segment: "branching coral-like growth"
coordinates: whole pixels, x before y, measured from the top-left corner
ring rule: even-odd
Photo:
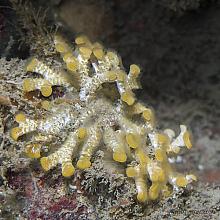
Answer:
[[[23,92],[28,93],[38,89],[47,100],[41,101],[41,106],[48,111],[48,117],[39,119],[26,117],[24,113],[18,113],[14,118],[19,125],[11,130],[11,136],[15,141],[24,135],[30,136],[24,149],[30,158],[39,158],[42,168],[47,171],[61,164],[63,176],[68,177],[74,174],[75,166],[79,169],[85,169],[91,166],[93,155],[98,148],[103,148],[106,153],[110,152],[114,161],[125,167],[125,173],[135,181],[138,201],[143,202],[170,195],[173,188],[184,187],[197,178],[192,174],[184,175],[175,171],[171,164],[171,157],[175,156],[185,146],[190,149],[192,147],[191,136],[185,125],[180,125],[180,133],[177,137],[172,129],[167,129],[162,132],[157,130],[155,126],[155,117],[152,109],[137,101],[133,90],[140,87],[138,79],[140,75],[140,70],[139,66],[132,64],[127,75],[120,58],[114,51],[108,50],[98,43],[91,43],[87,37],[79,36],[75,39],[74,48],[70,45],[59,35],[54,35],[54,46],[63,61],[63,68],[55,69],[43,61],[36,58],[30,59],[26,66],[26,71],[38,73],[41,77],[35,78],[28,78],[23,81]],[[66,88],[66,93],[71,95],[74,102],[66,102],[64,97],[58,100],[45,97],[51,96],[56,85]],[[52,146],[54,138],[60,137],[62,131],[68,134],[61,146],[52,147],[50,153],[45,155],[42,147],[46,145]]]

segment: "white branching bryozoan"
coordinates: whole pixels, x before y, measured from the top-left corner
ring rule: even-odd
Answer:
[[[74,47],[70,46],[60,35],[54,35],[54,46],[63,61],[63,69],[54,69],[42,60],[35,58],[30,59],[26,66],[26,71],[39,74],[39,78],[26,78],[23,83],[24,94],[36,90],[40,91],[45,100],[41,101],[41,106],[48,111],[48,117],[38,119],[28,118],[25,114],[20,112],[14,118],[19,125],[11,129],[11,136],[15,141],[25,134],[31,134],[31,139],[26,142],[25,151],[30,158],[39,158],[43,169],[47,172],[59,164],[62,169],[62,176],[69,177],[73,175],[76,167],[81,170],[91,167],[91,160],[96,150],[101,148],[105,152],[111,153],[114,161],[123,165],[126,175],[134,179],[136,185],[138,201],[143,202],[170,195],[174,188],[184,187],[197,178],[193,174],[184,175],[175,171],[170,162],[170,158],[179,153],[182,147],[192,148],[191,135],[184,124],[180,126],[180,134],[176,136],[173,130],[169,129],[158,131],[155,126],[155,117],[152,109],[137,101],[133,90],[141,87],[138,80],[141,71],[138,65],[132,64],[127,75],[120,58],[114,51],[108,50],[98,43],[91,43],[86,36],[78,36],[75,40]],[[53,138],[61,135],[63,131],[67,133],[66,138],[61,145],[46,156],[42,156],[42,147],[45,143],[49,146],[53,142]],[[67,93],[72,94],[74,101],[69,103],[62,99],[49,101],[55,86],[65,87]]]

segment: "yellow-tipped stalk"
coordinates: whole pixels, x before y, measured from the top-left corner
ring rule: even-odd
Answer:
[[[70,53],[68,53],[64,55],[63,59],[66,64],[68,70],[72,72],[75,72],[78,68],[78,62],[76,58]]]
[[[99,60],[102,60],[104,56],[104,52],[102,48],[94,48],[93,51],[94,56]]]
[[[135,153],[137,157],[137,159],[138,159],[140,164],[143,165],[145,165],[150,162],[150,158],[149,157],[146,153],[142,148],[137,148],[136,150],[135,148]]]
[[[137,200],[140,202],[146,202],[148,200],[148,196],[146,180],[147,176],[146,175],[143,171],[140,166],[137,166],[133,167],[129,167],[126,169],[126,173],[128,177],[132,177],[134,178],[137,191]]]
[[[143,117],[143,118],[153,126],[154,126],[155,122],[155,118],[154,113],[151,109],[147,108],[143,111],[142,115]]]
[[[115,81],[117,78],[117,73],[114,71],[108,71],[106,74],[107,79],[111,81]]]
[[[151,199],[152,200],[156,200],[159,196],[160,188],[159,183],[153,183],[150,188],[149,191],[149,195]]]
[[[36,89],[34,82],[32,79],[26,78],[28,79],[24,79],[23,84],[23,90],[24,92],[28,92],[32,91]]]
[[[41,92],[44,97],[49,97],[52,93],[52,89],[51,85],[43,85],[40,90]]]
[[[151,178],[152,181],[156,182],[161,181],[159,182],[163,182],[165,178],[165,176],[162,170],[158,171],[154,171],[154,173],[152,173]]]
[[[16,128],[12,128],[10,132],[10,136],[11,136],[13,140],[17,141],[19,137],[23,135],[22,128],[18,127],[14,127]]]
[[[122,150],[115,150],[113,153],[113,160],[115,160],[115,161],[123,163],[124,162],[127,160],[127,156],[125,152]]]
[[[79,140],[80,139],[84,139],[87,135],[87,131],[86,128],[82,127],[78,129],[78,134],[77,132],[78,135]]]
[[[89,157],[85,157],[81,156],[77,163],[77,167],[80,169],[86,169],[90,167],[91,166],[91,162]]]
[[[159,145],[167,145],[169,143],[169,139],[167,135],[163,134],[159,134],[161,133],[157,134],[157,140]]]
[[[65,177],[69,177],[73,175],[75,171],[75,169],[71,162],[65,162],[67,163],[63,163],[62,166],[62,175]]]
[[[15,121],[19,123],[21,122],[25,122],[26,121],[26,117],[24,113],[20,113],[15,116]]]
[[[129,73],[134,77],[135,77],[135,78],[139,76],[140,72],[140,67],[135,64],[131,64],[133,65],[130,65],[130,69]]]
[[[148,194],[147,190],[142,189],[142,190],[139,191],[137,195],[137,200],[142,203],[146,202],[148,199]]]
[[[55,35],[54,41],[55,45],[55,48],[57,52],[62,53],[67,53],[71,51],[71,50],[70,46],[66,43],[62,36],[58,35]]]
[[[79,49],[80,54],[84,57],[88,59],[89,59],[92,53],[92,51],[89,47],[83,46],[82,45]]]
[[[188,182],[185,176],[178,176],[176,179],[176,185],[179,187],[185,187],[186,186]]]
[[[192,136],[189,131],[186,131],[183,136],[183,139],[185,144],[188,149],[191,149],[192,147]]]
[[[135,100],[135,98],[132,92],[128,91],[126,91],[122,93],[121,96],[122,101],[126,102],[129,106],[134,104]]]
[[[106,55],[107,58],[115,65],[119,65],[120,63],[119,57],[118,57],[116,53],[112,51],[108,51]]]
[[[157,148],[156,150],[155,148],[155,157],[158,161],[162,162],[163,161],[165,157],[165,153],[161,148]]]
[[[127,76],[125,71],[121,70],[118,70],[117,73],[117,80],[121,82],[124,82]]]
[[[143,203],[147,201],[148,199],[148,195],[146,181],[144,177],[139,177],[135,179],[135,182],[137,190],[137,199],[138,201]]]
[[[58,43],[57,43],[55,47],[57,51],[57,52],[64,53],[68,52],[68,46],[64,43],[60,43],[62,42]]]
[[[41,102],[41,107],[46,110],[50,110],[51,106],[51,103],[49,101],[45,100]]]
[[[155,163],[154,162],[151,164],[149,164],[148,169],[149,174],[150,178],[151,181],[154,182],[164,182],[166,178],[164,170]]]
[[[35,143],[27,145],[26,144],[25,151],[28,157],[33,158],[40,158],[41,154],[40,156],[41,148],[41,144]]]
[[[47,157],[42,157],[40,160],[41,165],[42,167],[45,171],[49,171],[51,169],[52,165],[51,160]]]
[[[140,146],[141,142],[141,136],[139,134],[129,133],[126,135],[126,141],[131,148],[138,148]]]
[[[127,156],[125,150],[123,140],[121,138],[121,132],[123,131],[118,131],[118,132],[113,130],[112,128],[108,127],[107,129],[106,127],[103,138],[105,144],[113,153],[113,160],[117,161],[118,162],[125,162],[127,160]]]
[[[135,177],[137,175],[137,171],[136,171],[135,167],[128,167],[126,170],[126,175],[129,177]]]
[[[90,42],[87,36],[83,35],[79,35],[81,36],[77,36],[75,39],[75,43],[78,45],[82,44],[86,44],[90,43]]]

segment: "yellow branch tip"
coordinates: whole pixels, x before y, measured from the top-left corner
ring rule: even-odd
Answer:
[[[51,161],[47,158],[49,157],[42,157],[40,160],[41,165],[44,170],[46,171],[50,170],[51,166]]]
[[[41,107],[46,110],[49,110],[51,107],[51,103],[49,101],[45,100],[41,102]]]
[[[132,92],[126,91],[127,92],[123,92],[121,96],[122,101],[126,102],[129,106],[134,104],[135,100],[134,96],[133,96]]]
[[[151,109],[145,109],[142,114],[143,118],[147,121],[152,121],[153,122],[154,117],[153,113]]]
[[[89,41],[88,37],[84,35],[81,35],[75,38],[75,43],[78,45],[82,44],[86,44],[90,42]]]
[[[154,170],[152,175],[151,176],[151,181],[154,182],[161,182],[165,181],[165,175],[164,171],[160,168],[161,169],[156,169]]]
[[[183,136],[183,139],[185,144],[188,149],[192,148],[192,134],[191,136],[190,132],[186,131]]]
[[[81,158],[83,159],[79,159],[77,163],[77,167],[80,169],[86,169],[90,167],[91,166],[91,162],[90,162],[89,158]]]
[[[68,53],[66,54],[65,54],[63,58],[64,62],[66,62],[67,68],[69,71],[75,72],[78,68],[78,62],[76,58],[71,54],[73,53]]]
[[[187,177],[181,176],[176,178],[176,183],[178,187],[185,187],[188,183],[187,179],[185,178]]]
[[[28,92],[32,91],[36,89],[34,83],[35,82],[31,79],[27,78],[28,79],[24,79],[23,84],[23,88],[24,92]]]
[[[117,70],[117,80],[122,82],[125,81],[127,75],[126,74],[123,70],[119,70],[118,72]]]
[[[126,141],[131,148],[137,148],[139,147],[141,142],[141,137],[139,136],[141,135],[130,133],[126,135]]]
[[[20,113],[15,116],[15,121],[19,123],[21,122],[25,122],[26,121],[26,117],[24,113]]]
[[[134,64],[130,65],[130,72],[135,78],[139,76],[140,72],[140,70],[139,66],[135,65],[137,64]]]
[[[41,154],[40,156],[41,146],[41,144],[33,143],[35,144],[30,144],[25,147],[25,151],[28,157],[33,158],[40,158]]]
[[[22,135],[23,135],[22,130],[22,128],[18,127],[14,127],[16,128],[12,128],[10,133],[10,137],[11,136],[13,140],[17,141],[18,138]]]
[[[88,59],[89,59],[92,53],[92,50],[88,47],[83,46],[79,48],[79,50],[82,55],[83,56]]]
[[[137,156],[139,160],[139,162],[141,165],[146,164],[150,162],[150,159],[147,155],[141,148],[137,148],[135,151],[135,153]]]
[[[146,190],[141,190],[143,191],[139,192],[138,191],[137,198],[138,201],[143,203],[147,201],[148,199],[148,194]]]
[[[126,153],[122,151],[115,151],[113,154],[113,160],[118,161],[116,162],[121,162],[122,163],[126,161],[127,159]]]
[[[153,183],[149,190],[149,195],[152,200],[156,200],[158,198],[159,194],[159,184],[155,183]]]
[[[117,78],[117,73],[114,71],[108,71],[106,74],[108,79],[111,81],[115,81]]]
[[[55,48],[57,52],[62,53],[60,54],[66,53],[71,51],[71,49],[67,43],[65,41],[62,36],[58,35],[55,35],[54,42],[55,44]]]
[[[159,145],[167,145],[169,143],[169,139],[167,135],[163,134],[157,134],[157,140]]]
[[[102,48],[94,48],[93,51],[94,56],[99,60],[102,60],[104,55],[104,52]]]
[[[78,138],[80,139],[84,139],[86,137],[87,133],[87,132],[86,128],[81,127],[81,128],[78,129]]]
[[[42,95],[45,97],[49,97],[52,93],[52,87],[49,85],[43,85],[40,90],[41,90]]]
[[[65,177],[69,177],[73,175],[75,171],[75,169],[71,162],[67,162],[67,163],[62,164],[62,175]]]
[[[126,175],[129,177],[135,177],[137,174],[135,167],[128,167],[126,170]]]
[[[164,153],[162,149],[161,148],[157,148],[155,151],[155,157],[158,161],[162,162],[164,159]]]

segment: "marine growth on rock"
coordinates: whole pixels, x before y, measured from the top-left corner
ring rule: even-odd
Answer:
[[[169,196],[175,188],[185,187],[197,178],[191,174],[184,175],[176,171],[171,163],[173,156],[177,155],[183,147],[192,148],[191,135],[185,125],[180,125],[180,133],[176,136],[173,130],[169,129],[162,131],[157,130],[154,113],[152,109],[137,100],[133,91],[140,88],[139,78],[141,71],[139,65],[131,64],[127,74],[120,58],[115,51],[105,49],[100,43],[93,43],[85,36],[76,37],[74,44],[70,45],[61,35],[55,34],[54,39],[54,45],[58,58],[62,60],[63,67],[53,67],[44,60],[33,56],[27,63],[25,72],[38,76],[23,79],[23,93],[28,94],[35,90],[40,91],[42,98],[40,105],[48,112],[47,117],[36,118],[35,116],[26,116],[23,112],[19,112],[15,117],[18,126],[11,129],[11,137],[16,141],[24,141],[27,157],[39,159],[43,170],[48,171],[57,166],[61,167],[63,177],[73,176],[75,169],[87,169],[92,165],[93,155],[99,149],[112,155],[112,160],[123,165],[125,175],[134,180],[137,191],[137,201],[143,202]],[[64,88],[69,98],[51,98],[57,86]],[[60,146],[54,146],[54,139],[60,137],[63,133],[67,134]],[[50,149],[45,153],[45,145]]]

